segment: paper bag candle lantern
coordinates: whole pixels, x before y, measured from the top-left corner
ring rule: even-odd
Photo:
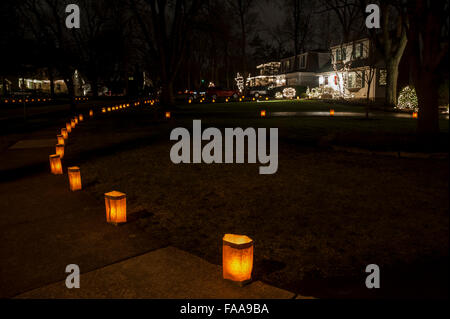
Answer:
[[[65,140],[68,139],[68,135],[67,130],[66,128],[62,128],[61,130],[61,134]]]
[[[77,116],[73,119],[75,123],[77,125],[79,121]]]
[[[417,112],[413,112],[412,117],[414,118],[418,118],[418,113]]]
[[[116,225],[120,223],[126,223],[126,194],[117,191],[113,191],[105,194],[105,198],[106,214],[107,222]]]
[[[330,109],[330,116],[333,116],[335,113],[334,109]]]
[[[57,175],[63,174],[62,170],[62,166],[60,156],[56,154],[54,154],[49,156],[50,163],[51,173]]]
[[[56,147],[56,154],[60,156],[61,160],[64,156],[64,144],[57,144]]]
[[[171,116],[171,113],[170,112],[166,112],[165,115],[165,116],[168,120]]]
[[[245,235],[226,234],[223,238],[223,278],[229,280],[236,282],[243,285],[251,280],[251,276],[253,265],[253,240]]]
[[[71,127],[72,129],[71,123],[66,123],[66,128],[68,133],[71,133]]]
[[[261,110],[260,114],[262,116],[260,117],[265,117],[266,115],[266,111],[265,110]]]
[[[84,120],[84,118],[82,114],[81,113],[78,117],[78,118],[80,122]]]
[[[93,110],[90,110],[89,112],[89,116],[92,117],[93,115]]]
[[[76,124],[74,119],[71,119],[71,120],[70,124],[71,128],[75,128]]]
[[[65,145],[63,144],[65,144],[64,137],[63,135],[57,135],[57,144]]]
[[[68,170],[69,182],[70,190],[73,191],[81,190],[82,189],[81,182],[80,168],[75,166],[73,167],[69,167]]]

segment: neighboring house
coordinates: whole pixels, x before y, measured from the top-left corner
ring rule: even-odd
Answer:
[[[10,95],[26,93],[29,94],[50,94],[50,81],[46,69],[39,69],[32,72],[27,72],[23,76],[13,75],[4,75],[2,82],[5,83],[5,90],[3,90],[3,84],[1,91],[2,95]],[[67,87],[63,79],[54,79],[54,90],[56,94],[67,93]]]
[[[368,38],[363,38],[351,42],[332,46],[329,51],[317,50],[306,52],[298,55],[296,62],[294,56],[282,59],[278,62],[272,62],[258,66],[259,75],[247,79],[249,88],[261,86],[305,86],[311,89],[315,88],[315,97],[343,97],[351,99],[360,99],[381,100],[385,98],[386,78],[387,74],[383,61],[372,46]]]
[[[329,61],[331,53],[319,50],[314,51],[310,51],[297,55],[297,63],[294,56],[286,58],[281,60],[281,64],[280,73],[277,78],[277,86],[291,85],[294,86],[307,86],[314,87],[319,85],[316,73]]]
[[[247,87],[252,87],[267,86],[269,87],[276,86],[276,80],[279,73],[281,62],[269,62],[264,64],[259,65],[255,68],[257,68],[259,74],[255,76],[249,76],[247,79]]]
[[[383,61],[375,52],[369,39],[365,38],[331,47],[331,60],[322,68],[317,73],[320,89],[331,89],[338,96],[355,99],[365,99],[368,97],[371,101],[384,99],[385,95],[386,81],[386,70]]]

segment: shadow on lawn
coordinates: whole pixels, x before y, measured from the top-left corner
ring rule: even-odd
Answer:
[[[360,298],[403,299],[441,299],[448,298],[449,294],[448,285],[448,271],[449,263],[448,256],[443,257],[437,257],[423,258],[411,265],[405,264],[401,264],[394,267],[380,265],[380,289],[370,289],[366,288],[365,283],[366,278],[369,274],[364,272],[363,267],[359,276],[345,277],[324,278],[320,275],[316,273],[308,273],[303,280],[296,282],[292,282],[282,288],[302,293],[301,294],[307,296],[313,296],[317,298],[350,299]],[[273,285],[277,282],[267,281]]]

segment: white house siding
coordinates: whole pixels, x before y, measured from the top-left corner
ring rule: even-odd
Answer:
[[[299,86],[307,86],[312,87],[318,86],[318,80],[316,74],[317,73],[309,72],[295,72],[286,74],[285,73],[286,85]]]
[[[348,81],[348,77],[342,72],[338,71],[338,72],[334,71],[330,72],[317,73],[317,80],[320,87],[331,87],[337,91],[342,90],[344,81]],[[379,100],[384,98],[385,94],[385,86],[380,85],[380,70],[376,69],[375,73],[370,86],[369,99],[374,100]],[[365,82],[363,87],[359,88],[348,88],[345,93],[352,96],[353,99],[366,99],[367,97],[368,84]],[[367,68],[361,68],[356,70],[351,70],[347,73],[366,71],[364,72],[369,72]],[[338,84],[336,84],[335,79],[336,75],[338,78]],[[319,84],[321,76],[324,82]],[[309,87],[313,88],[314,86]]]

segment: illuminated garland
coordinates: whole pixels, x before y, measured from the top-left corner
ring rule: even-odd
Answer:
[[[241,73],[237,73],[237,75],[235,79],[236,83],[237,86],[239,91],[242,92],[244,88],[244,78],[239,74]]]

